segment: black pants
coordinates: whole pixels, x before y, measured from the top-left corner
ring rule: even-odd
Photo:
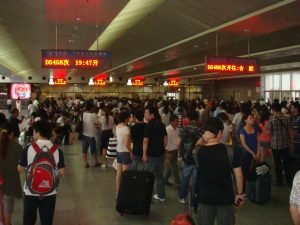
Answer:
[[[281,184],[283,183],[282,166],[282,160],[283,162],[283,166],[285,174],[286,181],[287,183],[291,182],[291,178],[290,161],[289,149],[287,148],[285,149],[272,149],[274,162],[275,165],[276,179],[277,184]]]
[[[42,198],[34,196],[29,196],[25,195],[24,200],[24,208],[23,221],[23,225],[35,225],[37,216],[37,210],[39,210],[41,225],[52,225],[55,208],[56,200],[56,195],[48,196]]]

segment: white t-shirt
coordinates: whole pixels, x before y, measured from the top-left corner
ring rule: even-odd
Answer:
[[[117,146],[117,152],[129,152],[129,150],[126,145],[126,136],[130,135],[130,131],[128,127],[129,126],[117,126],[116,129]]]
[[[37,108],[39,104],[38,100],[35,99],[33,102],[33,103]]]
[[[177,142],[178,144],[179,133],[178,129],[175,129],[170,125],[166,127],[167,134],[168,138],[168,143],[166,147],[166,150],[169,151],[177,150],[178,149]]]
[[[61,116],[57,119],[56,123],[60,125],[58,126],[64,126],[65,124],[65,118],[62,116]]]
[[[97,128],[96,130],[95,126],[98,125],[97,115],[95,113],[85,112],[83,114],[83,135],[87,136],[88,137],[95,137],[97,134]]]
[[[103,115],[100,119],[101,129],[102,131],[107,130],[111,130],[113,129],[114,121],[114,120],[112,116],[108,116],[108,121],[106,121],[106,117],[104,116]]]
[[[34,104],[31,104],[29,105],[28,106],[29,117],[33,112],[36,112],[36,106]]]
[[[236,113],[232,121],[232,124],[236,125],[240,124],[239,123],[242,119],[242,113],[240,112],[238,113]]]
[[[11,105],[12,104],[12,100],[11,99],[7,99],[7,105]]]

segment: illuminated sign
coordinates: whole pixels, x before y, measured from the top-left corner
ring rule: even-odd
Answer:
[[[256,59],[248,58],[228,57],[208,56],[206,59],[206,72],[214,72],[225,73],[252,74],[258,73],[258,64]]]
[[[94,85],[103,86],[107,85],[106,84],[106,79],[98,78],[96,79],[94,79]]]
[[[11,84],[10,91],[12,100],[13,99],[19,99],[17,98],[24,99],[30,99],[31,97],[31,86],[30,84],[20,83],[14,83],[16,84]]]
[[[98,74],[100,75],[96,75],[93,79],[94,85],[103,86],[107,85],[106,84],[107,76],[106,74]]]
[[[111,53],[107,51],[96,51],[66,50],[42,50],[42,67],[47,69],[62,68],[71,69],[71,68],[102,69],[109,69],[111,66]]]
[[[138,77],[132,78],[132,86],[143,86],[144,84],[144,77],[140,76],[142,77]]]
[[[175,87],[179,86],[179,78],[172,78],[167,81],[168,82],[168,86]]]
[[[54,85],[61,86],[66,85],[66,79],[64,78],[53,78]]]

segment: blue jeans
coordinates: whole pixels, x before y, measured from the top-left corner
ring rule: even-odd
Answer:
[[[82,152],[86,154],[87,154],[89,147],[90,147],[91,154],[94,155],[96,154],[96,141],[95,137],[90,137],[83,135],[82,136],[81,142],[82,144]]]
[[[196,190],[196,185],[197,173],[196,166],[193,164],[188,164],[184,163],[182,178],[179,191],[179,198],[182,199],[186,199],[188,192],[190,181],[191,178],[191,206],[195,208],[197,207]]]
[[[149,171],[152,172],[153,172],[155,178],[156,184],[156,190],[159,198],[164,198],[166,197],[165,192],[165,184],[163,175],[164,165],[165,156],[163,154],[162,156],[156,157],[148,157],[148,161],[147,166]]]
[[[139,164],[143,164],[142,158],[141,156],[137,156],[133,155],[132,160],[131,169],[134,170],[138,170]]]

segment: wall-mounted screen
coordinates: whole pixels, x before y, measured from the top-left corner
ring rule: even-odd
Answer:
[[[10,91],[12,100],[13,99],[19,99],[17,98],[24,99],[30,99],[31,97],[31,84],[21,83],[14,83],[16,84],[11,84]]]

